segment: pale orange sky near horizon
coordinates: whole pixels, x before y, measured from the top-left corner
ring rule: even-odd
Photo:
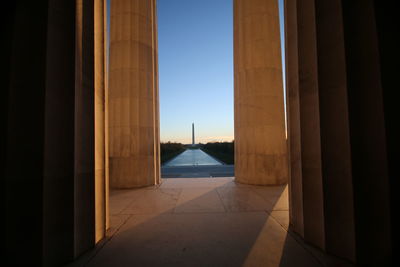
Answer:
[[[216,136],[212,137],[201,137],[195,140],[196,143],[200,143],[217,142],[230,142],[234,140],[234,137],[232,136]],[[168,140],[161,140],[162,143],[173,142],[175,142],[185,144],[190,144],[192,143],[191,136],[188,138],[177,138],[175,137]]]

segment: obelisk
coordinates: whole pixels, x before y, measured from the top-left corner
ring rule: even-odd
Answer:
[[[196,145],[195,144],[195,138],[194,127],[194,123],[192,123],[192,146]]]

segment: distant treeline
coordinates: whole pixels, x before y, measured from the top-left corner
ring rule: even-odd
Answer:
[[[234,164],[234,141],[230,142],[214,142],[201,145],[201,149],[205,152],[218,159],[226,164]]]
[[[162,164],[178,155],[184,151],[185,150],[185,146],[183,144],[179,143],[174,143],[168,142],[166,143],[161,143],[160,146],[160,152],[161,164]]]

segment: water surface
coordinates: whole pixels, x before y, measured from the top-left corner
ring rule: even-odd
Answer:
[[[166,166],[190,166],[209,165],[224,165],[204,152],[200,149],[188,149],[170,161],[163,165]]]

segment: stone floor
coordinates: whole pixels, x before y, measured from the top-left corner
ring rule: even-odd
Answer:
[[[230,178],[178,179],[164,179],[162,185],[143,189],[111,191],[110,199],[111,227],[106,238],[93,250],[79,258],[72,266],[308,266],[348,266],[340,262],[305,244],[294,234],[288,231],[288,186],[278,186],[268,187],[237,184]]]
[[[199,178],[222,177],[230,177],[234,176],[234,165],[201,165],[197,166],[161,166],[161,178]]]

